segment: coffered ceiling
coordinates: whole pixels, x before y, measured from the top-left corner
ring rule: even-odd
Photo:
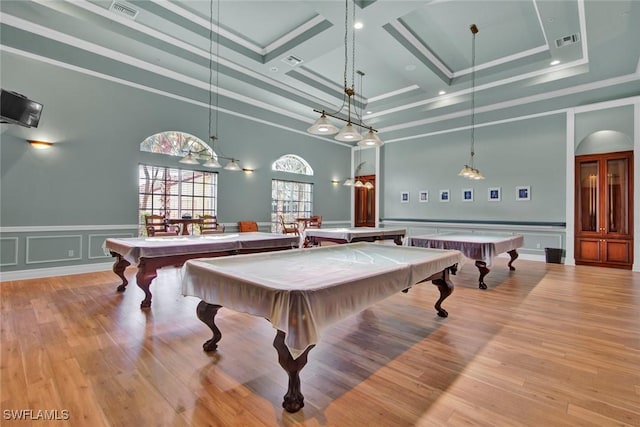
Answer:
[[[347,85],[356,84],[357,106],[363,121],[379,130],[385,142],[401,141],[441,130],[468,125],[471,105],[472,35],[468,26],[477,24],[475,82],[476,123],[511,118],[640,94],[640,1],[630,0],[517,0],[513,1],[457,0],[406,1],[398,0],[360,0],[347,8],[364,27],[355,31],[348,22],[347,53]],[[64,0],[1,1],[0,41],[3,54],[24,56],[149,91],[160,92],[192,102],[208,104],[210,77],[222,108],[251,119],[271,122],[301,133],[318,117],[313,108],[336,112],[342,106],[345,68],[345,2],[340,0],[293,1],[239,0],[206,1]],[[355,32],[355,49],[350,45]]]

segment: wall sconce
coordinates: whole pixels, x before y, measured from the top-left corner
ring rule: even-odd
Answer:
[[[242,171],[249,174],[251,174],[256,170],[249,168],[243,168]]]
[[[28,140],[29,143],[33,148],[38,149],[46,149],[50,148],[53,144],[51,142],[32,140]]]
[[[332,178],[331,183],[335,185],[339,184],[340,180],[337,179],[333,179]]]

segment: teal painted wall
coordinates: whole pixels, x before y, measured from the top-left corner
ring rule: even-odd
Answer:
[[[188,168],[178,162],[179,158],[138,151],[140,142],[150,135],[169,130],[184,131],[206,140],[208,133],[208,105],[197,105],[13,55],[2,53],[0,70],[3,88],[21,93],[45,105],[38,128],[30,129],[8,124],[1,124],[0,163],[0,224],[2,228],[0,270],[9,271],[75,265],[111,261],[100,248],[107,237],[135,235],[138,216],[137,176],[139,163]],[[220,112],[218,133],[220,139],[215,148],[219,153],[241,159],[241,166],[256,169],[253,174],[219,170],[218,215],[221,222],[234,224],[240,220],[270,221],[271,197],[271,179],[276,178],[314,183],[314,212],[323,216],[324,221],[342,223],[350,218],[350,193],[347,187],[331,184],[332,179],[350,175],[350,148],[313,137],[302,132],[296,133]],[[283,154],[296,154],[307,160],[315,171],[314,177],[271,172],[271,164]],[[27,143],[28,139],[44,140],[56,143],[48,150],[36,150]]]
[[[548,222],[563,223],[565,219],[566,122],[564,113],[476,128],[475,133],[475,166],[486,176],[485,180],[473,181],[457,176],[461,168],[470,161],[470,130],[452,132],[399,143],[388,143],[383,146],[382,176],[384,191],[380,214],[385,220],[412,219],[449,221],[453,220],[519,222]],[[531,186],[530,201],[516,201],[516,186]],[[488,201],[488,189],[492,187],[499,187],[502,192],[501,202]],[[462,189],[472,189],[475,197],[472,202],[462,201]],[[450,201],[446,203],[439,201],[439,190],[450,190]],[[429,203],[418,203],[419,191],[429,191]],[[409,203],[400,203],[401,192],[409,192]]]
[[[39,63],[37,67],[28,60],[12,57],[10,61],[2,60],[2,87],[20,92],[45,105],[38,129],[19,128],[15,125],[2,125],[1,163],[2,175],[2,203],[0,210],[2,226],[105,224],[131,224],[137,222],[137,169],[139,162],[186,168],[178,162],[179,158],[139,152],[139,143],[148,136],[162,131],[179,130],[207,139],[207,108]],[[242,166],[254,168],[254,174],[219,171],[219,219],[223,222],[235,222],[241,219],[268,221],[270,217],[271,181],[274,177],[314,183],[314,207],[327,221],[349,218],[349,191],[331,184],[332,177],[349,175],[349,148],[317,139],[301,133],[293,133],[220,112],[217,151],[240,159]],[[282,154],[296,154],[306,159],[316,172],[312,178],[291,174],[274,174],[270,169],[272,163]],[[43,151],[34,150],[25,139],[45,139],[56,143],[51,149]]]

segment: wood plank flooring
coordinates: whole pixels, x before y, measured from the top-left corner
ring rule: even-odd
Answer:
[[[477,289],[477,271],[470,261],[452,278],[457,288],[444,304],[451,316],[439,319],[433,307],[438,290],[431,284],[420,284],[331,327],[311,353],[301,376],[305,407],[293,415],[280,408],[288,377],[278,364],[272,342],[276,332],[266,320],[223,309],[216,320],[223,334],[217,353],[207,354],[200,347],[211,333],[195,316],[196,298],[180,296],[179,269],[162,269],[152,285],[153,306],[148,312],[138,309],[144,294],[135,284],[135,268],[126,270],[130,285],[124,294],[115,292],[119,280],[110,272],[1,283],[1,358],[0,362],[2,426],[350,426],[640,426],[640,274],[627,271],[581,266],[577,267],[518,260],[510,273],[501,257],[485,279],[489,290]],[[42,410],[61,417],[68,413],[69,420],[11,420],[12,410],[34,419]]]

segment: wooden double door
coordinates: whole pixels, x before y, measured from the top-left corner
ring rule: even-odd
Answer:
[[[376,224],[375,195],[376,175],[362,175],[355,178],[365,184],[369,183],[373,185],[369,188],[364,186],[355,188],[355,196],[354,200],[355,204],[354,221],[355,227],[375,227]]]
[[[633,151],[576,156],[576,181],[575,240],[575,258],[576,264],[601,266],[628,269],[632,268],[633,260]]]

